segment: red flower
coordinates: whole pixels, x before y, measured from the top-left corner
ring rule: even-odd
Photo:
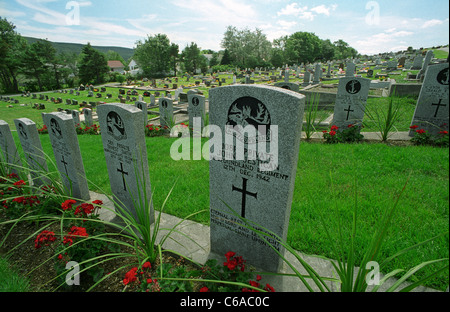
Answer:
[[[419,134],[424,134],[426,131],[424,129],[420,129],[415,131]]]
[[[203,287],[198,291],[203,292],[209,292],[209,291],[208,287],[204,286],[206,287]]]
[[[336,131],[333,130],[328,133],[332,136],[335,136],[336,135]]]
[[[21,186],[27,184],[23,181],[25,180],[20,180],[16,182],[12,185],[19,187],[17,188],[21,188]]]
[[[142,269],[151,269],[151,263],[148,261],[146,262],[142,265]]]
[[[70,247],[73,243],[73,239],[77,237],[88,237],[88,233],[86,232],[86,228],[81,227],[73,226],[68,234],[68,235],[63,237],[63,244],[67,244],[68,243]]]
[[[355,125],[351,124],[350,124],[346,127],[351,128]]]
[[[440,131],[439,134],[447,135],[448,133],[448,131],[442,130],[444,131]]]
[[[340,128],[338,126],[334,125],[332,127],[331,125],[331,130],[337,130]]]
[[[414,130],[415,129],[419,127],[417,125],[413,125],[409,127],[409,128]]]
[[[95,209],[93,205],[88,203],[84,203],[80,205],[76,208],[74,215],[82,215],[86,216],[92,213],[94,210]]]
[[[37,236],[34,242],[35,242],[35,248],[38,249],[43,246],[48,246],[50,242],[54,242],[56,240],[55,233],[47,230],[44,230]]]
[[[137,279],[136,274],[137,276],[137,267],[135,267],[133,268],[125,274],[125,277],[123,281],[124,285],[127,285],[128,283],[136,281]]]
[[[264,288],[265,291],[271,292],[275,292],[274,288],[271,286],[271,285],[267,284],[266,285]]]
[[[94,200],[92,203],[96,205],[103,205],[103,202],[100,200]]]
[[[72,208],[72,204],[75,204],[76,202],[75,200],[69,199],[62,203],[62,205],[61,205],[63,210],[65,211],[66,210],[70,210]]]

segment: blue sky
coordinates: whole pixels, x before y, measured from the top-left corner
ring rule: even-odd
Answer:
[[[16,25],[16,31],[25,36],[43,38],[57,42],[70,42],[106,46],[117,46],[133,48],[137,40],[143,40],[149,35],[164,33],[182,49],[192,41],[203,49],[221,50],[220,44],[227,26],[231,25],[241,29],[248,27],[251,31],[258,27],[271,40],[300,31],[312,32],[322,39],[338,40],[342,39],[363,54],[376,54],[382,52],[403,50],[410,46],[417,48],[449,44],[449,0],[422,1],[417,0],[341,1],[326,0],[312,1],[250,0],[191,0],[187,1],[171,0],[146,1],[140,0],[82,0],[78,1],[56,0],[0,0],[0,16],[5,17]]]

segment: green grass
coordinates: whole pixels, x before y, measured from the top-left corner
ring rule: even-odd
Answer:
[[[11,264],[4,258],[0,256],[0,292],[25,292],[29,291],[29,281],[25,278],[20,275],[15,268],[13,268]]]
[[[326,144],[301,142],[287,242],[298,250],[308,254],[316,254],[332,257],[330,244],[327,240],[319,219],[317,209],[330,210],[337,204],[340,212],[349,222],[343,226],[348,231],[351,225],[351,214],[354,202],[353,193],[353,184],[356,178],[358,184],[359,214],[356,250],[362,250],[373,234],[373,227],[378,218],[383,207],[393,204],[393,198],[408,180],[406,191],[400,201],[398,211],[389,232],[383,255],[387,257],[395,252],[443,232],[449,230],[449,149],[414,146],[391,146],[375,143],[326,145]],[[150,176],[155,209],[160,208],[174,183],[175,187],[165,208],[165,212],[183,218],[192,213],[209,208],[209,164],[207,160],[175,161],[170,157],[170,146],[177,139],[164,137],[146,138]],[[100,136],[78,136],[87,178],[105,192],[110,195],[109,181]],[[391,269],[410,268],[424,261],[449,256],[449,243],[447,237],[409,253],[393,263]],[[444,290],[448,285],[448,271],[426,285]],[[41,140],[45,151],[53,158],[47,135],[42,135]],[[195,221],[209,225],[209,213],[204,213],[195,217]],[[332,195],[330,175],[334,182],[336,198]],[[334,220],[333,215],[325,213],[330,223]],[[90,190],[96,190],[92,184]],[[201,139],[205,144],[208,139]]]

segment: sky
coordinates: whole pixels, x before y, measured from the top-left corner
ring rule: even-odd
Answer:
[[[158,34],[166,34],[171,42],[179,45],[180,51],[192,42],[196,43],[201,49],[222,50],[221,41],[228,26],[251,30],[260,29],[270,41],[300,31],[315,33],[321,39],[329,39],[333,42],[342,39],[362,54],[372,55],[385,52],[405,50],[410,46],[416,49],[449,44],[449,0],[443,0],[381,0],[377,1],[355,0],[284,1],[280,0],[167,0],[150,1],[138,0],[82,0],[78,1],[56,0],[0,0],[0,16],[15,24],[17,32],[24,36],[46,39],[54,42],[89,43],[95,46],[114,46],[132,48],[136,47],[136,42]]]

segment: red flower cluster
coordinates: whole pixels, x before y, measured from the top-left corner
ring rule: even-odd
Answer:
[[[73,204],[77,203],[76,202],[75,200],[70,199],[63,202],[61,206],[64,211],[69,210],[71,210]]]
[[[261,280],[261,276],[257,274],[256,281],[249,281],[250,286],[258,288],[260,287],[260,283],[257,283]],[[270,292],[275,292],[274,288],[269,284],[266,284],[266,285],[264,288],[265,291]],[[252,288],[252,289],[247,288],[243,288],[242,291],[243,292],[259,292],[259,291]]]
[[[137,272],[138,268],[136,267],[133,268],[125,274],[125,277],[123,281],[124,285],[128,285],[131,282],[133,282],[137,280]]]
[[[70,247],[73,243],[73,240],[77,237],[88,237],[88,233],[86,232],[86,228],[74,226],[72,226],[71,230],[66,237],[65,235],[63,239],[63,244],[69,244]]]
[[[243,260],[242,256],[236,257],[235,256],[235,252],[230,251],[225,254],[227,261],[222,264],[227,267],[228,267],[229,270],[232,271],[237,267],[239,267],[242,272],[245,270],[245,260]]]
[[[149,271],[152,267],[150,262],[146,261],[142,266],[140,270],[138,270],[138,267],[134,267],[129,271],[126,273],[123,282],[124,286],[134,282],[138,282],[138,284],[142,284],[139,280],[138,274],[143,275],[147,272],[147,277],[143,276],[142,279],[144,281],[148,284],[153,291],[160,291],[160,288],[156,279],[152,279],[150,275]],[[145,291],[149,291],[148,287]]]
[[[13,199],[13,202],[16,202],[25,205],[29,205],[30,207],[34,205],[35,204],[40,204],[40,202],[37,198],[37,196],[31,196],[27,197],[18,197]]]
[[[24,185],[26,185],[26,182],[24,180],[20,180],[15,182],[14,181],[13,186],[14,186],[19,189]],[[9,187],[8,189],[9,191],[14,189],[14,187]]]
[[[50,243],[55,241],[56,240],[55,233],[47,230],[44,230],[37,236],[34,242],[35,242],[35,248],[38,249],[42,247],[43,246],[48,246],[49,244]]]
[[[78,216],[85,217],[93,213],[95,209],[100,208],[100,205],[103,205],[103,202],[100,200],[96,200],[91,203],[83,203],[77,206],[75,210],[74,215]],[[72,209],[72,205],[76,203],[76,201],[72,199],[70,199],[63,202],[61,206],[64,211],[70,210]]]

